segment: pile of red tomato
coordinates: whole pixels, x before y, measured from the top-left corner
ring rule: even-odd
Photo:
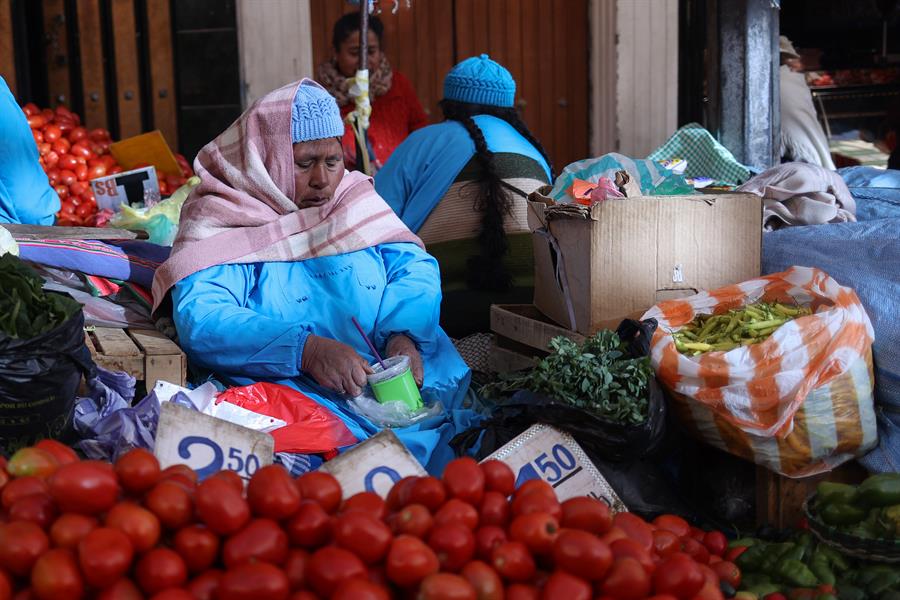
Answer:
[[[97,202],[89,182],[93,179],[122,172],[123,168],[109,152],[112,141],[108,130],[99,128],[89,130],[82,126],[80,117],[62,104],[54,109],[41,109],[33,103],[27,103],[22,109],[31,128],[40,156],[39,161],[61,202],[56,224],[62,226],[94,226],[97,212]],[[167,175],[157,172],[161,195],[170,195],[194,173],[184,156],[177,154],[176,158],[181,169],[181,175]]]
[[[533,479],[514,489],[514,473],[502,462],[459,459],[450,463],[441,477],[404,478],[394,486],[386,499],[368,491],[343,499],[340,484],[329,474],[314,471],[294,480],[276,464],[258,469],[246,487],[234,472],[222,471],[198,483],[195,472],[182,465],[161,470],[152,453],[134,449],[113,464],[79,460],[69,447],[45,440],[14,455],[0,472],[3,523],[0,527],[0,598],[73,600],[78,598],[184,600],[193,598],[223,600],[381,600],[391,598],[430,600],[529,600],[533,599],[602,600],[719,600],[728,589],[739,584],[738,568],[723,558],[726,546],[723,534],[693,529],[680,517],[665,515],[649,523],[630,513],[611,514],[605,503],[586,496],[559,502],[549,484]]]

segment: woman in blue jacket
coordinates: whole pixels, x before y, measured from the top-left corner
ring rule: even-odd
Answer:
[[[427,421],[395,431],[422,464],[437,472],[454,456],[447,443],[460,426],[467,426],[476,415],[461,408],[471,373],[439,325],[440,277],[436,262],[374,191],[370,177],[344,170],[341,143],[344,127],[336,101],[317,83],[307,79],[274,91],[257,101],[230,128],[201,150],[194,167],[202,181],[183,206],[180,226],[170,259],[156,272],[153,292],[157,306],[170,289],[179,340],[192,363],[214,373],[218,380],[232,386],[266,380],[292,386],[336,413],[360,441],[379,429],[347,406],[347,399],[362,392],[375,359],[351,322],[355,316],[383,356],[408,355],[426,403],[440,402],[445,410]]]
[[[376,189],[412,231],[418,234],[441,266],[443,295],[442,324],[453,338],[489,329],[489,306],[493,303],[531,303],[533,291],[533,262],[531,235],[527,223],[527,195],[552,180],[552,170],[545,151],[521,120],[514,106],[516,84],[508,70],[485,55],[464,60],[453,68],[444,80],[444,97],[440,104],[446,121],[413,132],[395,151],[375,178]]]

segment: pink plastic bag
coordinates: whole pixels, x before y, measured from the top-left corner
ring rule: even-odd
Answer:
[[[270,432],[274,439],[275,453],[284,452],[308,454],[326,453],[338,448],[354,444],[358,441],[341,420],[330,411],[299,391],[290,387],[266,382],[261,382],[248,386],[231,388],[217,396],[215,403],[228,402],[253,412],[284,420],[288,425]]]

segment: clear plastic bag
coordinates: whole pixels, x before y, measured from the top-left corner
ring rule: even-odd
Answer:
[[[147,208],[133,208],[127,205],[122,205],[121,210],[110,219],[109,226],[119,228],[146,231],[149,235],[149,242],[160,245],[171,246],[177,233],[182,205],[189,195],[192,189],[200,184],[200,177],[193,176],[184,185],[180,187],[167,199]]]
[[[355,413],[368,419],[378,426],[396,428],[409,426],[433,416],[440,416],[443,412],[443,407],[440,402],[436,402],[430,406],[425,406],[417,410],[412,410],[403,401],[396,401],[380,403],[373,397],[366,394],[348,400],[348,405]]]

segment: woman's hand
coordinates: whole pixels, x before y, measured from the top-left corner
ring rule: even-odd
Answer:
[[[416,383],[420,388],[423,384],[424,372],[422,359],[414,342],[405,335],[399,334],[391,337],[387,343],[386,352],[388,357],[403,355],[408,357],[410,361],[410,368]]]
[[[371,374],[372,370],[363,358],[350,346],[331,339],[314,335],[310,335],[306,340],[301,361],[301,369],[308,374],[318,383],[327,388],[356,397],[360,395],[367,382],[367,374]]]

